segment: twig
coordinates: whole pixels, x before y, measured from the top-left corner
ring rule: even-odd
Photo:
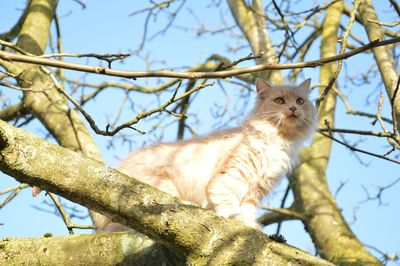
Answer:
[[[397,253],[395,252],[391,255],[388,254],[371,245],[365,244],[366,243],[362,244],[366,247],[371,249],[380,254],[382,257],[381,261],[385,264],[389,261],[398,261],[399,259],[399,257]]]
[[[281,201],[280,208],[284,208],[285,204],[286,201],[289,194],[290,189],[290,185],[288,184],[285,191],[284,195]],[[278,225],[277,227],[276,234],[279,235],[280,233],[280,231],[282,223],[281,221],[279,223],[278,221]]]
[[[382,159],[398,164],[400,164],[400,161],[377,154],[367,151],[359,149],[355,147],[351,146],[344,142],[339,140],[331,135],[323,132],[318,132],[322,135],[331,139],[340,144],[349,148],[350,150],[362,153],[375,157]]]
[[[396,11],[399,16],[400,16],[400,8],[396,0],[389,0],[389,1]]]
[[[375,20],[369,19],[368,18],[368,22],[376,24],[382,26],[390,27],[394,27],[400,25],[400,20],[396,20],[392,23],[387,23]]]
[[[397,131],[398,133],[397,121],[396,117],[395,102],[397,95],[399,91],[400,85],[400,75],[399,75],[396,86],[395,91],[394,89],[393,95],[390,100],[391,102],[392,110],[391,108],[391,113],[393,121],[393,134],[396,136],[398,136]],[[400,112],[400,110],[396,110],[399,112]]]
[[[347,129],[329,128],[320,128],[319,127],[318,132],[329,132],[332,136],[332,132],[342,133],[349,134],[364,135],[378,137],[382,137],[387,138],[387,139],[389,143],[392,147],[389,151],[382,155],[384,158],[392,152],[396,150],[396,148],[400,147],[400,140],[399,136],[387,131],[383,132],[366,131],[360,130]]]
[[[345,106],[347,115],[348,114],[362,116],[370,118],[374,118],[377,119],[377,115],[376,114],[372,114],[361,111],[353,110],[346,99],[338,88],[333,88],[336,93],[342,101]],[[387,118],[381,116],[381,119],[386,122],[388,123],[392,123],[393,121]]]
[[[86,1],[80,0],[72,0],[75,2],[79,4],[82,8],[83,9],[87,8],[86,7]]]
[[[11,192],[12,192],[0,205],[0,209],[10,202],[13,198],[19,194],[21,190],[27,187],[29,187],[29,185],[25,183],[19,185],[12,187],[11,187],[2,191],[0,191],[0,195],[5,194]]]
[[[329,128],[320,128],[319,127],[318,132],[334,132],[351,134],[364,135],[373,136],[378,137],[391,138],[393,137],[391,133],[387,132],[379,132],[369,131],[357,130],[347,129]]]
[[[70,218],[67,213],[64,209],[62,205],[58,199],[55,194],[48,192],[48,194],[52,200],[57,209],[61,215],[62,219],[68,230],[69,234],[74,234],[73,229],[73,228],[86,229],[95,229],[97,228],[93,225],[83,225],[75,224],[71,222]]]
[[[287,13],[283,14],[286,16],[297,16],[302,14],[311,12],[311,15],[313,15],[318,12],[322,11],[326,9],[330,6],[338,2],[343,0],[335,0],[328,3],[321,7],[318,5],[310,9],[304,11]]]
[[[187,110],[189,106],[190,95],[189,95],[181,101],[177,108],[180,107],[180,111],[179,112],[182,116],[178,123],[178,127],[177,138],[178,140],[182,140],[184,137],[185,130],[186,126],[186,117]],[[190,90],[195,84],[195,82],[196,81],[192,80],[187,84],[186,91],[186,92]]]
[[[163,28],[154,34],[149,38],[149,42],[150,41],[154,39],[159,35],[164,34],[166,34],[167,30],[171,27],[175,20],[180,10],[182,9],[186,2],[186,0],[182,0],[181,4],[180,4],[174,12],[169,12],[169,20]]]
[[[288,208],[289,209],[283,208],[276,208],[264,205],[260,205],[259,207],[263,209],[271,211],[282,215],[301,220],[305,220],[306,219],[305,215],[302,214],[297,212],[292,209]]]
[[[150,11],[156,9],[162,9],[170,7],[168,6],[174,1],[172,0],[166,0],[166,1],[159,3],[155,3],[151,6],[140,10],[135,11],[129,14],[128,16],[134,16],[140,13],[147,12],[145,11]]]
[[[2,86],[10,88],[15,90],[24,91],[29,91],[32,89],[28,88],[23,88],[15,85],[9,82],[0,81],[0,86]]]
[[[97,134],[105,136],[113,136],[121,130],[125,128],[130,128],[142,134],[145,133],[131,126],[137,124],[140,120],[149,116],[155,113],[164,112],[168,112],[174,115],[178,115],[167,110],[166,108],[172,104],[180,100],[197,91],[206,87],[213,86],[215,83],[204,84],[197,86],[186,92],[177,97],[176,96],[180,86],[181,82],[178,83],[178,85],[170,99],[163,104],[156,108],[152,109],[148,111],[139,113],[135,118],[124,123],[116,127],[112,130],[110,130],[110,125],[107,125],[105,130],[99,129],[94,120],[82,107],[79,103],[64,90],[58,83],[58,82],[52,73],[44,67],[40,67],[50,78],[58,91],[62,94],[78,109],[88,122],[91,127]]]
[[[275,0],[272,0],[274,7],[278,13],[280,17],[284,27],[285,31],[286,39],[288,39],[290,40],[292,44],[295,48],[297,51],[296,44],[297,44],[294,38],[294,33],[290,28],[286,20],[285,19],[283,14],[276,2]],[[286,45],[287,44],[283,45],[286,46]],[[283,48],[282,50],[284,50]]]
[[[41,55],[37,56],[26,51],[22,49],[15,44],[10,42],[4,41],[0,39],[0,44],[10,48],[24,55],[40,57],[41,58],[50,58],[57,57],[62,59],[63,57],[86,58],[97,58],[95,59],[106,61],[108,64],[109,68],[111,68],[111,63],[117,60],[121,60],[125,59],[130,56],[131,56],[131,53],[109,54],[102,54],[88,53],[82,54],[64,53],[58,52],[60,53],[54,53]],[[61,51],[62,49],[60,39],[60,37],[58,37],[58,50]],[[60,34],[60,32],[58,22],[56,24],[57,33]],[[54,20],[58,21],[58,19]]]
[[[142,36],[141,41],[138,47],[132,53],[136,53],[140,52],[143,48],[147,40],[150,40],[161,34],[165,34],[167,30],[171,27],[179,12],[183,7],[187,0],[182,0],[181,4],[178,7],[174,12],[170,12],[166,11],[169,16],[169,20],[164,27],[149,38],[147,38],[148,32],[148,28],[151,17],[157,18],[157,16],[161,11],[165,11],[169,8],[171,4],[179,1],[171,0],[167,0],[160,3],[155,3],[151,6],[134,12],[128,15],[130,16],[134,16],[140,13],[148,12],[144,24],[144,30]]]
[[[343,182],[342,180],[339,186],[336,190],[334,194],[334,199],[337,199],[337,197],[339,193],[347,183],[348,183],[349,179]]]
[[[10,187],[1,191],[0,190],[0,195],[1,195],[14,191],[18,189],[22,189],[30,186],[28,185],[30,184],[23,183],[12,187]]]
[[[258,59],[262,57],[264,53],[262,52],[261,52],[257,55],[252,55],[252,53],[251,53],[247,56],[234,61],[230,64],[226,66],[222,65],[224,64],[222,62],[220,67],[219,68],[218,66],[216,71],[228,69],[233,67],[234,66],[235,66],[242,62],[255,59]]]
[[[354,6],[351,12],[349,21],[345,31],[343,34],[342,38],[340,40],[341,44],[341,48],[339,54],[344,54],[347,46],[347,39],[353,25],[355,19],[356,13],[361,2],[361,0],[355,0],[354,2]],[[321,103],[327,96],[330,90],[333,86],[334,85],[343,65],[343,61],[342,60],[338,60],[338,64],[334,74],[332,78],[330,80],[327,87],[326,87],[322,93],[318,98],[316,101],[316,107],[318,111],[318,109]]]
[[[367,195],[367,198],[359,203],[364,203],[368,201],[378,200],[378,204],[381,205],[386,205],[382,200],[382,195],[385,190],[390,188],[400,182],[400,177],[398,178],[389,184],[385,186],[378,186],[378,191],[375,196],[371,197],[371,196],[368,191],[363,185],[363,188],[364,190]]]

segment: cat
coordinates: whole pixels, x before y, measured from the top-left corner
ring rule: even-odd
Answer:
[[[270,192],[282,176],[288,173],[295,166],[297,159],[297,154],[303,142],[314,130],[316,118],[315,108],[308,98],[310,83],[310,79],[306,80],[298,86],[271,85],[262,79],[256,79],[256,85],[257,97],[254,109],[242,123],[239,127],[216,132],[203,137],[169,143],[163,143],[141,149],[131,154],[121,163],[118,170],[128,175],[132,175],[149,184],[163,191],[200,206],[214,210],[220,216],[236,219],[253,228],[260,228],[256,220],[256,207],[263,196]],[[97,231],[125,231],[131,229],[104,217]]]

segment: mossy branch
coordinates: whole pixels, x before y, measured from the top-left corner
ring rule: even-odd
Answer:
[[[185,205],[178,199],[123,174],[113,169],[104,167],[101,163],[69,150],[43,140],[21,129],[16,128],[0,120],[0,170],[12,176],[19,181],[35,185],[81,204],[108,216],[114,220],[129,226],[163,244],[174,254],[196,265],[222,265],[231,264],[254,265],[264,265],[269,261],[275,261],[284,264],[291,262],[296,264],[319,265],[331,265],[326,262],[290,246],[273,242],[263,233],[248,227],[240,223],[217,216],[214,212],[190,205]]]
[[[168,266],[183,265],[185,262],[174,256],[165,248],[146,237],[142,235],[133,233],[116,233],[109,234],[73,235],[57,237],[53,237],[47,234],[43,237],[31,238],[5,238],[0,240],[0,261],[1,265],[105,265],[164,265]]]

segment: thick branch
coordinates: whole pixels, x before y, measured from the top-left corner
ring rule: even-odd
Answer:
[[[254,230],[240,223],[217,216],[214,212],[189,205],[185,205],[178,199],[125,175],[113,169],[103,167],[101,163],[80,155],[74,152],[45,141],[21,129],[15,128],[0,120],[0,169],[20,181],[39,186],[95,210],[107,215],[115,221],[125,224],[165,244],[174,254],[182,256],[190,263],[198,265],[224,265],[228,264],[257,265],[264,265],[268,261],[284,264],[291,262],[296,264],[319,265],[331,265],[295,248],[270,241],[266,235],[259,231]]]
[[[381,74],[382,78],[388,96],[391,100],[395,93],[396,83],[398,78],[398,74],[392,53],[389,47],[378,47],[372,50],[378,67]],[[384,40],[384,33],[380,25],[374,23],[368,22],[371,20],[379,20],[376,13],[371,0],[362,0],[360,7],[360,16],[363,24],[366,30],[369,40],[373,40],[377,39]],[[400,130],[400,105],[399,94],[397,99],[393,101],[392,107],[394,110],[397,123],[397,130]]]
[[[85,155],[97,160],[102,160],[101,154],[80,117],[74,110],[69,107],[62,95],[58,92],[53,83],[45,73],[40,70],[39,66],[33,66],[28,64],[20,63],[17,67],[23,71],[15,74],[20,76],[21,87],[25,87],[27,82],[31,85],[29,90],[24,93],[23,103],[42,123],[59,143],[63,146],[73,150],[82,152]],[[58,1],[56,0],[31,0],[29,6],[27,16],[23,24],[20,36],[17,43],[17,46],[27,52],[37,55],[41,55],[45,49],[49,35],[51,22],[54,16]],[[93,219],[96,224],[96,213],[91,213]]]
[[[100,265],[116,265],[182,265],[185,263],[174,256],[166,249],[145,236],[132,233],[117,233],[113,234],[70,235],[61,237],[51,237],[47,236],[38,238],[7,238],[0,240],[0,263],[3,265]]]
[[[343,265],[380,265],[379,261],[366,251],[363,246],[352,232],[343,217],[329,189],[326,178],[326,171],[329,159],[332,144],[331,140],[319,134],[314,136],[311,146],[301,151],[301,164],[296,169],[293,175],[289,178],[291,187],[295,198],[295,209],[302,212],[307,219],[302,220],[306,228],[312,238],[321,257],[326,258],[336,264]],[[336,47],[337,33],[339,26],[344,4],[340,1],[332,5],[328,8],[326,16],[322,25],[321,58],[328,58],[336,54]],[[320,105],[319,112],[319,126],[323,126],[325,120],[332,122],[334,119],[334,114],[336,106],[336,95],[331,91]],[[328,84],[335,72],[336,66],[333,62],[321,67],[320,78],[320,84]],[[325,88],[320,88],[321,94]]]

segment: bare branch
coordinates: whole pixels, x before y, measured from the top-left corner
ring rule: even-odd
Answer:
[[[329,134],[327,134],[323,132],[319,132],[320,134],[333,140],[336,142],[341,144],[347,147],[352,151],[354,151],[362,153],[375,157],[399,164],[400,164],[400,161],[381,155],[377,154],[367,151],[349,145],[343,141],[340,140],[334,137],[333,136],[332,132],[329,125],[329,121],[325,120],[325,123],[328,129]]]
[[[63,62],[62,61],[46,59],[34,56],[21,55],[0,51],[0,59],[7,61],[24,62],[26,63],[57,67],[96,74],[129,78],[154,77],[165,77],[187,79],[214,78],[225,78],[243,74],[251,73],[266,70],[290,69],[303,68],[314,68],[330,62],[346,59],[370,49],[395,43],[400,42],[400,37],[382,41],[376,40],[364,46],[345,53],[317,60],[296,63],[280,64],[269,63],[229,70],[212,72],[177,72],[169,70],[131,71],[116,70],[103,67],[99,67]]]
[[[399,16],[400,16],[400,9],[399,5],[396,0],[389,0],[389,1],[396,11]]]
[[[400,25],[400,20],[395,20],[395,21],[391,23],[387,23],[376,20],[370,19],[366,20],[371,23],[372,23],[382,26],[390,27],[394,27]]]
[[[397,132],[399,132],[398,125],[397,126],[398,120],[397,122],[396,116],[395,105],[396,97],[398,97],[400,85],[400,75],[399,75],[396,86],[394,90],[393,95],[390,100],[391,102],[392,110],[391,108],[391,113],[393,121],[393,134],[397,136],[398,136]]]
[[[370,249],[371,249],[378,253],[382,256],[381,259],[381,261],[385,264],[389,261],[398,261],[399,259],[399,255],[395,252],[391,255],[387,253],[382,251],[375,247],[371,245],[366,244],[364,243],[363,245]]]
[[[368,201],[371,201],[378,200],[378,205],[388,205],[382,201],[382,196],[385,191],[386,190],[394,186],[398,183],[400,182],[400,177],[399,177],[392,182],[385,186],[378,186],[377,189],[378,190],[376,194],[373,196],[370,195],[367,189],[363,186],[363,188],[367,196],[365,200],[364,200],[359,203],[364,203]]]
[[[20,118],[21,117],[29,113],[27,109],[25,107],[23,103],[17,103],[17,104],[9,106],[6,108],[0,111],[0,119],[5,121],[9,121]]]
[[[86,229],[96,229],[96,227],[92,225],[80,225],[72,223],[69,216],[60,202],[56,196],[56,195],[50,192],[48,194],[52,200],[57,209],[61,215],[62,218],[68,230],[69,234],[74,234],[73,229],[73,228]]]
[[[84,9],[86,8],[86,0],[72,0],[81,6],[83,10]]]
[[[347,100],[342,93],[338,88],[333,88],[335,92],[342,101],[345,106],[346,110],[347,115],[348,114],[360,116],[378,119],[377,114],[366,113],[366,112],[355,110],[351,107]],[[393,121],[388,118],[384,117],[381,116],[380,118],[384,121],[388,123],[393,123]]]
[[[29,185],[25,183],[6,189],[2,191],[0,191],[0,195],[5,194],[11,192],[11,194],[7,196],[7,197],[0,205],[0,209],[10,202],[16,196],[20,193],[22,189],[29,187]]]
[[[145,112],[139,113],[135,118],[124,123],[116,127],[112,130],[110,130],[110,126],[108,125],[105,130],[99,129],[94,120],[82,107],[76,100],[72,97],[60,86],[52,73],[42,66],[41,68],[50,78],[59,92],[67,98],[82,114],[88,122],[92,128],[97,134],[107,136],[113,136],[121,130],[125,128],[130,128],[142,134],[145,133],[131,126],[137,124],[140,120],[149,116],[155,113],[166,112],[175,115],[166,109],[167,107],[176,102],[201,89],[214,85],[214,83],[204,84],[197,86],[186,92],[177,97],[176,96],[180,86],[181,82],[178,85],[170,99],[160,106]]]
[[[278,213],[282,215],[285,215],[289,217],[295,218],[300,220],[304,220],[306,219],[304,215],[293,210],[294,209],[276,208],[264,205],[261,205],[260,208],[274,212]]]
[[[345,31],[343,34],[342,38],[340,39],[341,47],[339,54],[344,54],[347,46],[347,39],[353,25],[355,18],[356,13],[361,2],[361,0],[355,0],[354,2],[354,6],[351,12],[349,21]],[[343,61],[339,59],[338,63],[337,68],[335,72],[330,80],[328,85],[324,90],[323,92],[316,101],[316,108],[318,109],[320,105],[320,104],[326,97],[330,90],[333,86],[334,85],[343,65]]]

